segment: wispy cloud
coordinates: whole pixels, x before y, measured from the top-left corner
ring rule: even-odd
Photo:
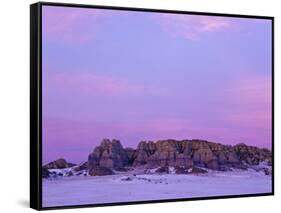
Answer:
[[[169,33],[174,36],[178,36],[190,40],[197,40],[201,38],[205,34],[223,31],[223,30],[234,29],[233,23],[232,23],[231,19],[224,17],[205,16],[197,15],[191,15],[169,14],[164,14],[158,15],[157,13],[156,18],[161,24],[164,29]]]
[[[226,93],[229,97],[225,97],[226,103],[225,118],[224,116],[225,123],[246,129],[251,129],[258,130],[260,135],[265,136],[264,139],[271,135],[271,123],[272,119],[271,112],[272,103],[271,92],[271,76],[265,76],[253,75],[255,76],[250,76],[234,81],[229,85],[229,89],[226,88]]]
[[[43,17],[42,21],[43,25],[42,31],[43,33],[43,37],[48,40],[63,42],[85,42],[91,40],[95,35],[97,31],[100,20],[101,17],[105,17],[111,13],[107,11],[103,11],[92,9],[83,9],[67,7],[63,7],[43,6]]]
[[[70,94],[89,95],[94,95],[118,97],[133,95],[137,96],[144,95],[161,96],[165,96],[169,93],[165,88],[161,88],[156,86],[147,84],[144,82],[134,80],[130,80],[125,78],[120,78],[98,73],[93,71],[65,72],[56,72],[52,71],[52,74],[48,75],[48,71],[45,71],[45,81],[48,85],[47,84],[46,88],[61,88],[57,91],[65,92]]]

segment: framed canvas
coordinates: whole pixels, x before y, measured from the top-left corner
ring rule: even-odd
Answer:
[[[35,209],[50,209],[194,200],[274,195],[274,50],[274,17],[180,11],[54,3],[39,2],[30,6],[30,63],[31,67],[30,88],[30,206]]]

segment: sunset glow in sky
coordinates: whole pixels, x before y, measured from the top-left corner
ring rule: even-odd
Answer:
[[[43,80],[43,163],[62,157],[69,161],[78,163],[87,159],[88,155],[103,138],[117,138],[126,147],[135,147],[141,140],[178,139],[201,139],[228,144],[244,143],[261,147],[271,148],[271,103],[271,20],[261,19],[238,18],[125,11],[48,6],[43,6],[42,34]]]

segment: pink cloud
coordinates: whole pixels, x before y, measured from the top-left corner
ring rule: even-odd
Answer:
[[[102,11],[93,9],[84,9],[82,10],[78,8],[66,7],[54,7],[44,6],[43,9],[43,21],[42,19],[43,27],[42,32],[46,39],[57,40],[67,42],[83,42],[93,39],[97,31],[101,16],[102,17],[106,16],[110,13]]]
[[[272,120],[271,111],[272,107],[271,92],[271,78],[266,76],[249,76],[235,81],[229,85],[229,89],[225,88],[227,96],[225,99],[227,103],[227,107],[224,112],[224,122],[235,127],[242,129],[246,132],[253,133],[252,136],[258,141],[260,141],[260,144],[269,145],[271,144],[271,138]]]
[[[228,90],[232,95],[234,100],[239,102],[244,105],[247,106],[257,105],[270,106],[271,102],[271,88],[272,86],[271,81],[271,77],[269,76],[262,76],[257,75],[253,76],[247,76],[242,79],[235,80],[231,85],[228,86],[232,87]]]
[[[92,149],[104,138],[116,138],[120,140],[125,147],[135,147],[142,140],[147,140],[176,139],[180,140],[185,139],[200,139],[227,144],[235,144],[243,142],[251,145],[263,147],[270,147],[271,137],[271,129],[264,128],[263,120],[268,118],[264,118],[263,115],[257,115],[253,113],[249,115],[238,114],[239,110],[225,119],[224,123],[208,125],[192,120],[182,118],[153,118],[137,120],[127,122],[122,120],[107,122],[109,121],[98,121],[97,119],[89,120],[73,120],[58,118],[43,117],[43,152],[44,163],[60,157],[64,157],[68,159],[73,159],[77,162],[84,160]],[[236,127],[228,127],[229,124],[236,124]],[[252,118],[256,119],[253,123],[251,120]],[[256,121],[260,126],[254,125]]]
[[[231,84],[229,84],[229,89],[226,88],[227,97],[224,98],[228,101],[232,111],[228,118],[233,121],[243,120],[243,125],[246,125],[247,121],[251,121],[251,124],[255,126],[259,126],[270,123],[271,119],[272,96],[271,89],[271,76],[249,76],[242,79],[236,80]]]
[[[144,82],[135,81],[123,78],[119,78],[106,75],[98,74],[94,72],[85,71],[83,72],[59,72],[51,74],[52,75],[45,74],[45,81],[49,84],[51,89],[56,88],[60,88],[56,90],[59,92],[61,91],[71,93],[76,93],[80,95],[91,95],[114,96],[141,95],[164,96],[168,95],[168,91],[164,88],[157,87],[152,85],[145,84]],[[44,72],[48,74],[48,71]]]
[[[200,15],[190,15],[168,14],[162,14],[160,15],[156,15],[157,20],[159,20],[164,29],[172,35],[181,37],[190,40],[197,40],[201,38],[205,34],[211,33],[218,32],[230,29],[236,29],[231,19],[223,17],[204,16]]]
[[[232,114],[228,115],[226,118],[227,121],[233,124],[237,124],[242,127],[246,128],[265,129],[271,129],[271,116],[270,112],[263,111],[249,112],[241,112],[237,111]]]

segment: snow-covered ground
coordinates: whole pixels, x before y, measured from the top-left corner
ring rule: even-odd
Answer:
[[[69,205],[74,205],[93,204],[150,200],[173,199],[199,197],[248,194],[265,193],[271,192],[271,175],[267,176],[262,172],[257,172],[253,170],[241,171],[237,171],[227,172],[218,172],[210,171],[206,174],[197,175],[187,174],[182,175],[170,174],[165,175],[153,174],[141,174],[134,176],[131,174],[121,174],[106,176],[98,176],[94,177],[88,176],[80,176],[64,177],[54,180],[43,180],[43,207],[47,207]]]

